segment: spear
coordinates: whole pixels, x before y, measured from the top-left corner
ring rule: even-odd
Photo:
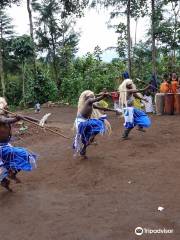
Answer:
[[[23,120],[35,126],[40,127],[40,128],[48,131],[62,137],[66,139],[71,139],[71,138],[64,135],[48,127],[46,127],[39,125],[39,124],[32,121],[26,118],[27,117],[20,116],[22,120]],[[5,112],[10,114],[16,117],[18,116],[18,115],[5,109],[1,109],[0,107],[0,110],[5,111]]]

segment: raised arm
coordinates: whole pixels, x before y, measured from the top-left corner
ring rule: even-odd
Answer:
[[[105,93],[102,94],[102,95],[93,99],[89,99],[88,101],[91,105],[92,104],[96,102],[99,102],[100,101],[108,95]]]
[[[93,106],[94,108],[99,110],[106,111],[117,112],[117,111],[113,109],[100,107],[95,104],[93,104]]]
[[[149,89],[150,87],[150,85],[149,85],[143,89],[138,89],[132,90],[134,89],[130,90],[132,89],[128,90],[126,91],[132,93],[134,93],[132,94],[137,93],[142,93]]]
[[[22,119],[18,116],[16,117],[9,117],[1,116],[0,119],[0,123],[8,124],[12,124],[17,122]]]

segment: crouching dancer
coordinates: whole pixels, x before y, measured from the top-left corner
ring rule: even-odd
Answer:
[[[25,171],[30,171],[34,168],[36,167],[36,155],[30,152],[24,148],[18,147],[14,147],[9,143],[11,138],[11,124],[18,122],[21,118],[20,116],[12,117],[8,117],[4,110],[7,108],[7,103],[5,99],[4,98],[0,98],[0,178],[1,186],[5,188],[10,191],[12,191],[9,185],[10,185],[10,181],[9,179],[15,180],[17,184],[20,180],[16,176],[18,172],[22,170]]]
[[[107,116],[100,113],[99,110],[110,111],[114,111],[115,110],[98,107],[95,103],[100,101],[107,96],[107,93],[103,93],[100,97],[95,98],[94,92],[87,90],[81,94],[79,99],[78,106],[77,116],[75,122],[76,135],[74,140],[73,147],[75,149],[76,153],[80,153],[80,156],[85,159],[87,158],[86,153],[87,146],[91,144],[94,140],[95,136],[98,134],[110,133],[111,131],[111,126],[109,122],[107,120]]]
[[[122,109],[123,109],[123,114],[125,121],[124,125],[125,129],[123,134],[122,137],[123,139],[127,139],[130,132],[135,126],[138,126],[138,130],[141,131],[145,132],[144,128],[148,128],[151,126],[151,122],[149,118],[144,111],[138,109],[133,106],[134,101],[134,97],[135,97],[146,102],[147,100],[143,98],[143,96],[139,93],[146,91],[149,87],[149,86],[144,89],[140,90],[137,90],[135,85],[131,79],[125,79],[119,87],[120,96],[119,99],[120,104]]]

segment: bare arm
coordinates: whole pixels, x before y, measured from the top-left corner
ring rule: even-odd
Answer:
[[[87,101],[91,104],[93,104],[93,103],[101,101],[102,99],[106,97],[106,94],[104,94],[94,99],[90,99]]]
[[[97,109],[105,111],[117,112],[117,111],[113,109],[100,107],[94,104],[93,106],[96,110]]]
[[[104,94],[106,94],[106,97],[112,97],[110,93],[108,92],[104,93],[102,92],[100,93],[95,95],[95,97],[99,97],[103,95]]]
[[[127,92],[134,93],[132,94],[137,93],[141,93],[142,91],[142,93],[146,91],[148,88],[149,90],[150,85],[149,85],[143,89],[127,90]]]
[[[133,96],[138,99],[142,100],[146,102],[148,102],[146,99],[142,98],[136,93],[134,93]]]
[[[8,124],[12,124],[18,122],[21,118],[17,116],[18,117],[7,118],[9,117],[1,116],[0,119],[0,123]]]

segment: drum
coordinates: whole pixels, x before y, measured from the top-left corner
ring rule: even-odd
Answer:
[[[164,113],[164,109],[165,97],[165,93],[157,93],[155,96],[156,111],[156,114],[159,115],[163,115]]]
[[[176,93],[175,95],[174,93],[174,110],[175,114],[180,114],[180,93]]]
[[[164,113],[169,115],[173,115],[174,113],[174,94],[172,93],[166,93],[165,96],[164,109]]]

